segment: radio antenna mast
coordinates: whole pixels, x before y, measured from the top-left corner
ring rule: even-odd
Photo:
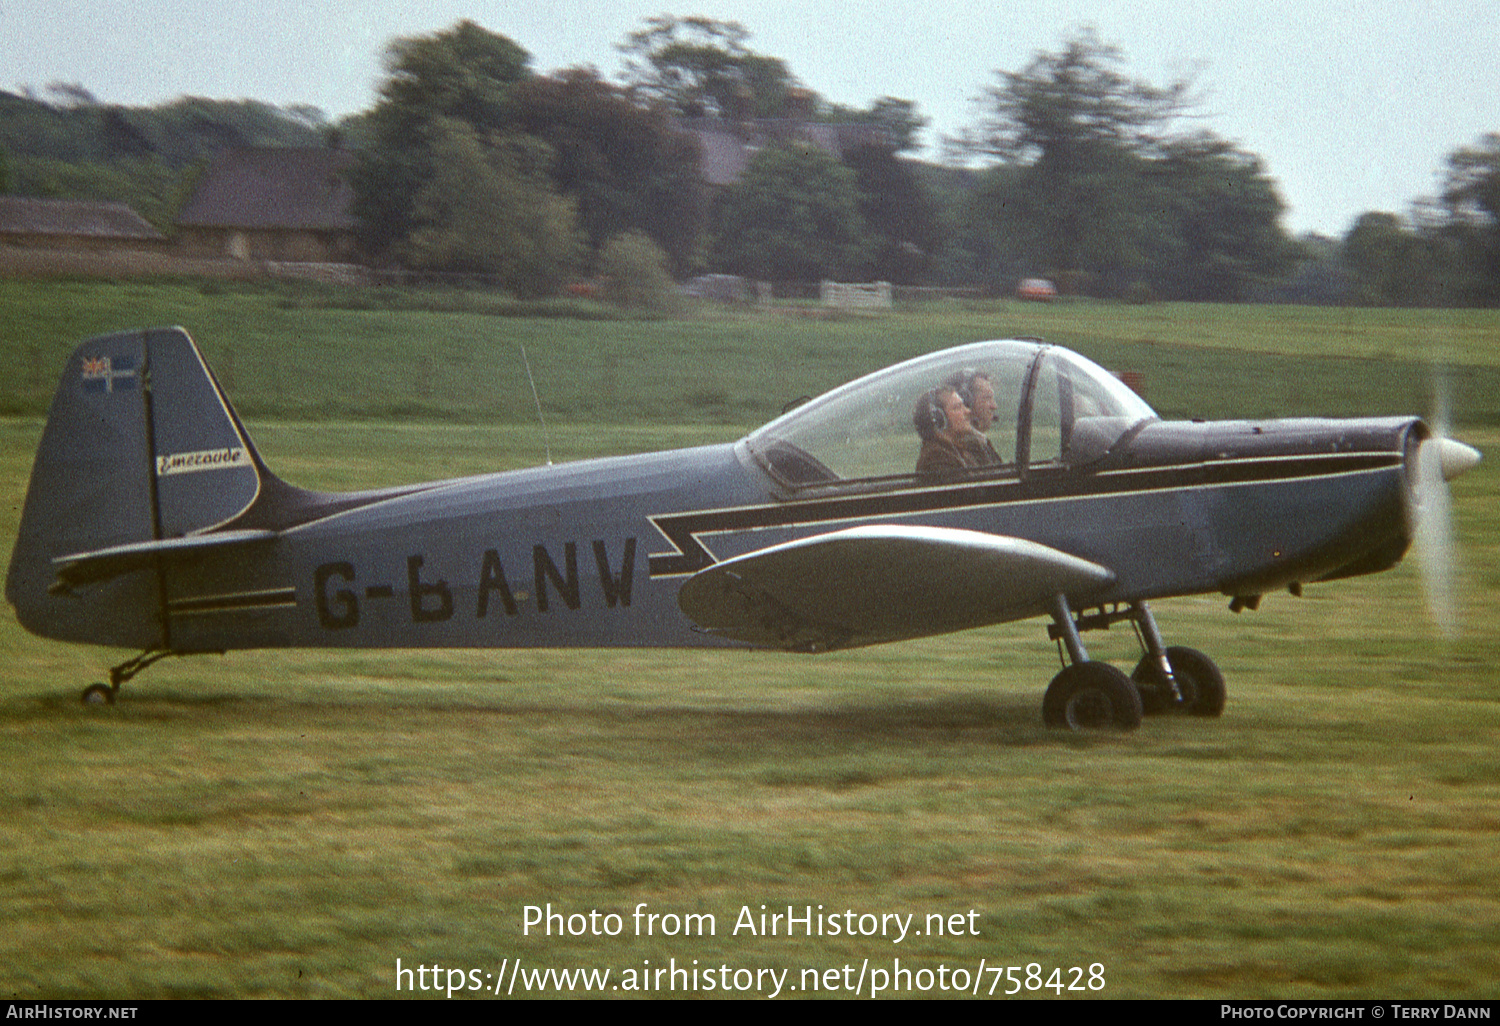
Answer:
[[[547,465],[552,467],[553,463],[550,452],[550,444],[548,432],[534,379],[524,345],[520,346],[529,383],[532,391],[538,417],[543,430],[545,452]]]

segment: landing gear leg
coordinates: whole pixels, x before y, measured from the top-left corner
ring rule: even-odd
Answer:
[[[1143,715],[1140,694],[1134,682],[1121,671],[1108,663],[1090,661],[1071,609],[1065,596],[1059,594],[1054,600],[1053,614],[1054,624],[1048,634],[1062,642],[1071,661],[1050,683],[1044,696],[1043,711],[1044,722],[1049,726],[1074,730],[1097,729],[1134,730],[1139,726]]]
[[[1179,646],[1165,647],[1153,616],[1144,602],[1132,605],[1132,618],[1138,629],[1145,652],[1131,676],[1140,690],[1144,711],[1148,714],[1182,712],[1201,717],[1217,717],[1222,713],[1226,700],[1226,685],[1221,671],[1207,655],[1194,649]]]
[[[84,705],[107,704],[114,704],[122,685],[156,662],[167,657],[180,654],[169,649],[155,649],[146,651],[110,669],[108,684],[96,683],[89,686],[82,692],[82,701]]]
[[[1143,601],[1131,605],[1131,619],[1136,628],[1144,653],[1132,676],[1140,690],[1145,715],[1158,715],[1182,704],[1182,697],[1164,641],[1149,606]]]

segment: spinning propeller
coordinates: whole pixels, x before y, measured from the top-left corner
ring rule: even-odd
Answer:
[[[1474,468],[1482,458],[1477,449],[1449,438],[1450,404],[1446,379],[1439,378],[1435,391],[1435,409],[1431,424],[1432,434],[1418,443],[1409,479],[1411,493],[1410,512],[1413,542],[1431,617],[1446,638],[1456,638],[1460,632],[1460,619],[1455,596],[1455,559],[1456,549],[1448,482]]]

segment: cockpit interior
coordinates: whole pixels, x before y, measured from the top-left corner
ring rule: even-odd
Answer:
[[[987,341],[920,357],[863,377],[801,405],[752,433],[744,443],[753,459],[786,490],[905,487],[971,479],[1022,475],[1039,468],[1083,469],[1103,458],[1125,435],[1158,415],[1117,376],[1074,352],[1033,340]],[[953,449],[947,460],[927,460],[930,449]]]

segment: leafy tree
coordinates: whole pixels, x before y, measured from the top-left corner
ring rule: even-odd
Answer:
[[[1432,306],[1438,294],[1434,254],[1428,242],[1410,228],[1396,214],[1373,212],[1362,215],[1345,238],[1342,249],[1342,260],[1353,279],[1353,298],[1360,304],[1378,306]]]
[[[1461,148],[1449,157],[1449,172],[1444,194],[1445,201],[1457,215],[1471,218],[1490,227],[1500,227],[1500,133],[1492,133],[1485,136],[1477,146]]]
[[[508,38],[488,31],[472,21],[462,20],[450,29],[432,35],[398,38],[389,45],[386,57],[388,76],[380,90],[380,105],[394,121],[428,123],[439,118],[460,119],[482,132],[508,129],[511,124],[511,95],[513,86],[529,77],[530,54]]]
[[[522,137],[508,137],[485,145],[470,124],[452,118],[436,121],[432,150],[435,171],[414,200],[413,229],[403,249],[413,266],[446,271],[489,274],[498,277],[503,287],[524,298],[552,294],[577,270],[583,248],[573,204],[553,192],[542,168],[550,156],[537,141]]]
[[[1307,233],[1295,239],[1294,268],[1284,279],[1276,284],[1270,294],[1275,301],[1309,305],[1341,305],[1347,300],[1350,289],[1349,273],[1342,260],[1342,241],[1317,233]]]
[[[670,310],[677,303],[678,293],[676,283],[668,269],[666,254],[644,232],[632,231],[613,237],[600,251],[597,270],[604,281],[604,299],[623,307],[658,312]]]
[[[1033,255],[1040,267],[1058,270],[1130,271],[1139,264],[1140,240],[1136,233],[1146,227],[1140,193],[1141,161],[1156,154],[1169,124],[1188,109],[1189,84],[1181,80],[1162,89],[1124,75],[1121,51],[1100,42],[1090,30],[1067,41],[1061,52],[1037,54],[1024,70],[997,72],[1000,83],[987,89],[988,114],[969,138],[969,148],[1027,170],[994,200],[1012,221],[1020,215],[1032,229],[1025,234],[1042,249]]]
[[[890,97],[883,97],[866,108],[853,108],[836,104],[827,105],[820,118],[831,123],[854,123],[873,124],[884,128],[890,135],[893,149],[898,152],[910,151],[921,146],[919,135],[930,122],[918,114],[916,104],[912,101]]]
[[[314,105],[297,103],[285,105],[281,109],[284,116],[293,121],[321,133],[326,131],[330,125],[326,112]]]
[[[667,252],[674,267],[684,274],[694,264],[707,219],[707,202],[700,182],[698,145],[691,137],[674,130],[663,112],[640,107],[625,91],[600,79],[593,70],[581,69],[530,79],[518,85],[514,95],[517,127],[547,142],[556,156],[549,171],[555,189],[577,201],[582,227],[596,250],[611,238],[633,230],[642,231]]]
[[[970,151],[998,158],[1001,171],[990,175],[977,198],[978,208],[1006,251],[1002,263],[1051,274],[1104,294],[1154,294],[1197,299],[1241,299],[1258,280],[1284,272],[1294,250],[1278,223],[1283,205],[1257,159],[1206,133],[1184,135],[1173,131],[1177,121],[1192,112],[1191,82],[1183,78],[1161,88],[1125,74],[1122,54],[1087,31],[1067,41],[1060,52],[1038,54],[1021,72],[1001,72],[986,98],[987,115],[966,139]]]
[[[85,102],[89,94],[82,87],[72,86],[50,92],[64,102],[47,104],[31,97],[0,93],[0,147],[10,151],[10,190],[21,195],[125,202],[160,229],[169,230],[190,189],[213,154],[226,145],[317,146],[322,142],[317,132],[284,109],[255,101],[217,101],[186,97],[158,107],[134,108]]]
[[[990,236],[991,264],[1010,269],[1016,277],[1040,272],[1057,279],[1065,291],[1116,291],[1144,276],[1153,232],[1163,211],[1150,206],[1145,164],[1120,151],[1101,150],[1094,165],[1058,180],[1035,165],[1003,163],[986,173],[974,198],[974,212],[981,222],[977,228]]]
[[[8,147],[15,158],[46,157],[70,160],[84,159],[94,156],[88,150],[88,129],[74,113],[53,107],[32,97],[0,92],[0,144]]]
[[[111,156],[133,159],[156,155],[158,145],[143,128],[139,126],[123,107],[111,107],[104,111],[99,128],[102,144]]]
[[[1163,144],[1161,159],[1152,167],[1166,220],[1154,226],[1152,273],[1158,291],[1188,300],[1244,300],[1255,289],[1287,274],[1299,250],[1278,225],[1284,206],[1260,160],[1207,133]]]
[[[72,163],[44,158],[28,158],[20,162],[19,187],[16,191],[27,195],[57,199],[76,199],[124,202],[160,230],[167,233],[190,192],[189,186],[196,180],[196,169],[175,170],[154,158],[113,163],[91,162]]]
[[[750,34],[740,23],[697,16],[682,18],[667,14],[646,19],[644,27],[633,32],[617,47],[625,56],[625,82],[639,95],[679,116],[781,117],[796,83],[783,61],[754,53],[747,44]]]
[[[75,109],[98,106],[99,102],[93,93],[77,82],[54,81],[47,84],[46,93],[53,98],[56,105],[64,108]]]
[[[154,156],[176,171],[208,158],[224,146],[319,146],[323,140],[320,132],[287,110],[257,101],[223,101],[184,97],[160,106],[145,108],[97,105],[56,106],[21,96],[0,92],[0,143],[8,146],[17,158],[42,158],[74,163],[115,164]]]
[[[399,38],[389,45],[386,56],[387,76],[380,88],[380,98],[369,117],[369,144],[350,177],[355,192],[354,213],[361,223],[362,242],[371,253],[389,253],[415,230],[414,202],[439,169],[434,160],[434,146],[451,134],[451,127],[439,127],[439,122],[464,122],[480,139],[514,130],[514,87],[529,77],[529,55],[510,39],[489,32],[472,22],[463,20],[450,29],[428,36]]]
[[[1492,304],[1500,302],[1500,132],[1485,135],[1477,146],[1460,148],[1451,155],[1443,198],[1448,214],[1442,233],[1453,251],[1454,276],[1460,280],[1459,297],[1465,301]]]
[[[818,146],[798,145],[768,147],[752,160],[740,182],[725,195],[716,233],[716,248],[719,265],[732,272],[772,281],[807,281],[839,276],[857,265],[866,243],[865,230],[858,208],[858,183],[854,172]]]
[[[888,147],[867,145],[857,147],[845,155],[844,163],[854,171],[859,192],[858,209],[872,236],[867,263],[860,276],[904,284],[915,283],[933,264],[935,252],[942,246],[936,203],[919,180],[911,164],[902,160]]]
[[[1119,48],[1100,42],[1090,29],[1067,41],[1061,52],[1037,54],[1021,72],[997,71],[1000,83],[987,89],[988,114],[968,140],[970,147],[1011,162],[1033,162],[1067,176],[1085,169],[1100,151],[1124,151],[1148,156],[1165,137],[1171,123],[1191,110],[1191,82],[1182,79],[1161,88],[1128,77],[1120,70],[1125,60]]]

